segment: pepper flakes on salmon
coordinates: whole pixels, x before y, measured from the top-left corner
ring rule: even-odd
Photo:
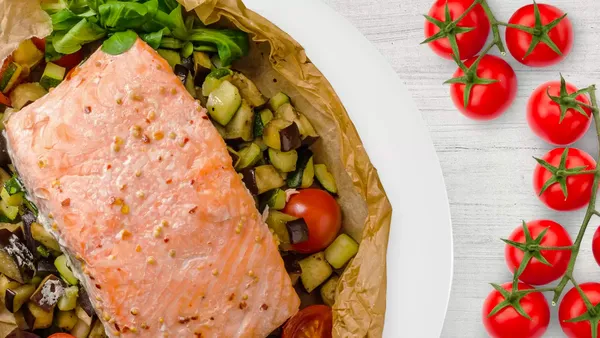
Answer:
[[[202,337],[265,337],[298,311],[299,302],[274,241],[255,241],[270,233],[254,205],[254,200],[235,171],[223,140],[211,123],[188,123],[192,119],[206,120],[206,112],[187,92],[164,59],[139,39],[129,51],[112,57],[99,50],[50,93],[11,116],[5,125],[13,161],[29,191],[46,191],[44,198],[31,194],[42,214],[53,214],[61,241],[70,253],[83,256],[88,274],[81,282],[93,298],[101,300],[104,324],[117,323],[123,328],[142,328],[136,335],[132,330],[108,331],[108,335],[157,337],[167,334],[172,337],[193,337],[201,333]],[[174,142],[153,142],[143,130],[133,127],[146,125],[150,117],[153,130],[167,131]],[[169,241],[153,238],[156,221],[169,216]],[[169,169],[161,162],[155,161],[157,154],[168,154]],[[228,302],[227,297],[233,293],[244,296],[243,302]],[[123,240],[117,238],[124,224],[132,235]],[[120,191],[118,178],[127,180],[128,190]],[[60,180],[62,193],[50,187],[53,180]],[[142,100],[132,100],[128,88],[134,88]],[[195,182],[195,184],[165,184],[165,178],[172,178],[173,182]],[[177,319],[194,317],[200,318],[181,325]],[[132,136],[125,142],[115,141],[115,135]],[[60,204],[69,195],[72,200],[68,209]],[[111,149],[110,144],[120,145],[118,154]],[[173,258],[168,253],[175,248],[178,252]],[[59,131],[69,127],[68,137]],[[144,192],[143,199],[135,195],[138,190]],[[160,116],[149,116],[148,112],[160,112]],[[118,195],[123,203],[115,206]],[[130,311],[137,306],[135,317]],[[84,81],[92,77],[99,81]]]

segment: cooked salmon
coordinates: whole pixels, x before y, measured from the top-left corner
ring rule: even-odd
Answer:
[[[110,336],[171,337],[265,337],[299,309],[299,301],[272,236],[256,208],[254,200],[235,171],[224,142],[208,118],[205,109],[189,95],[166,61],[139,39],[127,53],[115,57],[98,50],[64,82],[45,96],[10,117],[6,124],[6,134],[12,159],[33,201],[44,216],[42,220],[68,253],[74,266]]]

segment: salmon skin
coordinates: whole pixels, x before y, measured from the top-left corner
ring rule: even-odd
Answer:
[[[33,201],[39,207],[42,222],[67,252],[79,278],[86,288],[110,337],[265,337],[297,312],[300,301],[294,290],[272,235],[255,206],[254,200],[235,171],[223,140],[208,118],[205,109],[189,95],[166,61],[139,38],[130,50],[114,57],[98,50],[70,77],[47,95],[10,117],[6,124],[6,135],[11,157]]]

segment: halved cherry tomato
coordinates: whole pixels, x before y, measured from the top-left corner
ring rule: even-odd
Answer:
[[[575,338],[592,338],[592,329],[589,320],[586,320],[574,322],[568,322],[566,321],[580,316],[586,313],[587,309],[583,299],[576,288],[573,288],[566,293],[561,302],[559,308],[559,320],[562,330],[568,337]],[[600,303],[600,283],[584,283],[579,285],[584,294],[586,295],[593,307],[594,306]],[[598,331],[600,331],[600,323],[596,323]]]
[[[328,338],[332,337],[332,313],[331,308],[325,305],[313,305],[303,309],[295,315],[287,322],[283,328],[282,338]]]
[[[594,235],[592,243],[592,248],[594,257],[598,265],[600,265],[600,227],[598,227]]]
[[[572,108],[567,109],[561,121],[561,106],[550,98],[549,95],[560,98],[561,82],[557,81],[552,81],[541,85],[534,91],[529,100],[527,108],[527,119],[530,127],[535,134],[544,140],[552,144],[565,146],[575,142],[581,138],[589,128],[592,122],[590,109],[585,107],[579,106],[587,115],[587,116]],[[569,83],[565,83],[565,88],[568,94],[573,94],[578,90],[575,86]],[[590,103],[586,95],[580,94],[575,99],[580,102],[589,105]]]
[[[33,37],[31,39],[34,44],[40,51],[45,52],[45,46],[46,42],[45,38],[41,38]]]
[[[531,249],[534,256],[529,262],[519,278],[523,282],[533,285],[543,285],[551,282],[559,278],[566,272],[571,256],[571,250],[540,250],[536,252]],[[535,241],[543,230],[547,231],[541,239],[538,245],[548,247],[562,247],[571,246],[573,243],[569,234],[560,224],[550,220],[535,220],[527,223],[526,225],[532,239]],[[505,248],[505,259],[510,271],[514,273],[518,269],[525,255],[525,251],[518,248],[508,243]],[[527,243],[524,231],[523,226],[518,226],[508,239],[511,241],[519,243]],[[541,255],[550,265],[546,265],[536,258],[535,255]]]
[[[80,50],[74,53],[62,56],[59,60],[54,61],[52,62],[56,64],[67,69],[67,70],[72,68],[78,65],[83,59],[83,52],[80,48]]]
[[[341,210],[339,205],[336,201],[330,194],[323,190],[315,189],[305,189],[293,194],[283,210],[284,213],[304,219],[308,227],[309,237],[307,241],[292,245],[293,250],[304,253],[314,253],[326,248],[336,237],[341,227]]]
[[[72,335],[67,333],[55,333],[48,337],[49,338],[77,338]]]
[[[463,19],[458,22],[457,28],[472,28],[473,30],[463,33],[455,34],[461,61],[462,60],[472,57],[480,51],[486,42],[490,29],[490,23],[481,5],[477,4]],[[461,15],[473,4],[474,0],[437,0],[432,6],[429,12],[429,16],[442,22],[445,21],[445,9],[447,4],[451,17],[453,21]],[[452,49],[447,36],[428,43],[434,52],[440,56],[447,59],[452,59]],[[425,35],[427,39],[440,32],[440,27],[427,19],[424,27]],[[449,24],[451,22],[445,22],[445,24]]]
[[[11,106],[11,102],[9,98],[0,92],[0,104],[7,106]]]

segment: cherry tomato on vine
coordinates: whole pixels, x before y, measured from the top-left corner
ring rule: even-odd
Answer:
[[[543,294],[539,292],[533,292],[526,295],[520,299],[518,303],[524,311],[529,315],[531,319],[524,317],[512,306],[506,306],[496,313],[490,316],[489,315],[497,305],[505,301],[505,297],[497,290],[493,290],[484,301],[482,315],[482,320],[489,335],[495,338],[537,338],[542,336],[548,327],[550,319],[550,312],[548,304]],[[533,289],[533,287],[521,282],[518,285],[518,290],[524,290]],[[502,285],[502,288],[510,291],[513,283],[509,282]]]
[[[577,289],[574,287],[564,295],[559,307],[559,322],[564,333],[571,338],[592,338],[592,331],[590,321],[586,320],[574,322],[567,322],[567,321],[585,314],[587,310],[585,303]],[[600,303],[600,283],[584,283],[579,285],[580,288],[594,306]],[[600,324],[597,323],[598,332],[600,332]]]
[[[488,120],[496,118],[502,114],[513,102],[517,91],[517,80],[515,72],[509,64],[501,58],[491,55],[484,55],[476,67],[476,71],[471,75],[476,75],[477,79],[494,80],[497,82],[486,84],[473,84],[470,93],[466,109],[464,103],[465,91],[468,85],[464,83],[451,83],[450,91],[452,100],[457,108],[465,115],[470,118],[478,120]],[[452,80],[462,77],[468,82],[470,81],[463,70],[459,68],[455,73]],[[470,67],[475,63],[477,58],[473,57],[465,62],[465,67]]]
[[[317,189],[304,189],[299,191],[291,197],[282,211],[287,214],[304,219],[308,227],[309,237],[307,241],[292,245],[293,250],[304,253],[313,253],[324,249],[331,244],[338,234],[341,227],[341,210],[339,204],[330,194],[323,190]]]
[[[553,6],[546,4],[537,4],[539,11],[539,16],[536,15],[535,4],[529,4],[517,10],[509,20],[508,24],[524,26],[532,30],[530,33],[517,28],[507,27],[506,32],[506,43],[510,52],[515,59],[523,64],[534,67],[542,67],[552,65],[557,63],[564,59],[571,50],[573,43],[573,28],[571,22],[567,17],[561,18],[565,14],[559,9]],[[528,53],[533,43],[533,50]],[[554,48],[549,47],[550,43]],[[560,54],[555,51],[560,51]]]
[[[331,308],[325,305],[313,305],[305,308],[292,317],[283,327],[283,331],[282,338],[327,338],[332,337],[332,313]]]
[[[600,227],[598,227],[594,235],[592,243],[593,254],[596,261],[599,266],[600,264]]]
[[[568,171],[581,171],[594,170],[596,167],[596,162],[590,155],[583,151],[576,148],[557,148],[548,152],[541,160],[549,165],[555,173],[544,167],[539,163],[536,165],[533,182],[535,192],[539,197],[542,202],[552,209],[559,211],[569,211],[579,209],[587,205],[590,201],[594,177],[594,174],[583,174],[566,177],[564,173]],[[566,189],[566,194],[562,187],[561,182],[563,182]],[[542,189],[546,186],[548,187],[541,193]],[[551,184],[548,186],[549,180]]]
[[[576,87],[569,83],[564,83],[564,89],[569,96],[561,97],[561,82],[557,81],[551,81],[540,86],[534,91],[529,100],[527,108],[527,118],[530,127],[535,134],[547,142],[556,145],[568,145],[573,143],[580,139],[586,132],[589,128],[592,122],[590,109],[575,103],[567,103],[559,104],[555,100],[575,100],[590,105],[590,103],[586,95],[582,94],[572,97],[572,94],[578,91]]]
[[[481,5],[477,4],[474,8],[467,13],[465,17],[457,23],[458,32],[455,30],[456,37],[460,58],[462,60],[472,57],[482,49],[487,39],[490,29],[490,23]],[[436,21],[426,20],[424,29],[426,38],[428,39],[437,34],[445,27],[461,15],[473,4],[474,0],[437,0],[432,6],[428,15]],[[428,43],[431,49],[440,56],[447,59],[452,59],[452,49],[448,38],[446,35]],[[452,21],[446,22],[446,4]],[[460,33],[466,28],[473,28],[473,30]]]
[[[67,333],[56,333],[52,335],[47,338],[76,338],[72,335]]]
[[[536,250],[535,245],[547,247],[559,247],[572,246],[573,243],[569,234],[561,225],[551,220],[534,220],[525,224],[530,235],[526,235],[525,230],[522,226],[515,229],[508,239],[513,242],[521,243],[529,247],[519,248],[509,244],[505,245],[505,259],[509,270],[513,273],[518,269],[527,252],[527,258],[531,257],[525,269],[519,277],[520,280],[531,285],[542,285],[547,284],[563,276],[567,269],[571,254],[571,250]],[[550,265],[544,264],[539,257],[549,263]],[[547,231],[541,236],[543,231]]]

